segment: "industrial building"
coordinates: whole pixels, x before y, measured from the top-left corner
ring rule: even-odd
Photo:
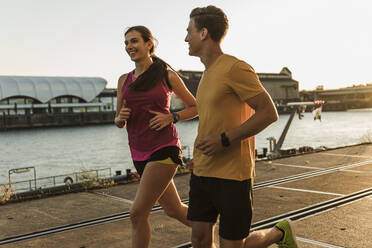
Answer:
[[[293,79],[291,71],[285,66],[279,73],[257,73],[260,80],[263,86],[268,92],[272,98],[275,104],[279,107],[289,102],[295,101],[299,101],[299,82]],[[196,95],[197,88],[203,72],[201,71],[191,71],[181,70],[178,71],[181,76],[187,87],[194,96]],[[172,107],[175,109],[182,109],[184,106],[182,102],[175,95],[172,100]]]
[[[83,124],[95,123],[91,117],[93,112],[110,112],[114,111],[113,97],[109,98],[109,101],[103,101],[98,96],[105,88],[107,84],[106,80],[102,78],[68,77],[48,77],[14,76],[0,76],[0,129],[4,129],[16,127],[51,126]],[[113,121],[110,117],[108,121]]]
[[[310,101],[323,100],[325,103],[322,110],[329,111],[342,111],[354,109],[368,108],[372,108],[372,84],[368,84],[366,85],[359,85],[350,87],[335,89],[324,89],[321,87],[313,91],[301,91],[300,93],[302,101]]]

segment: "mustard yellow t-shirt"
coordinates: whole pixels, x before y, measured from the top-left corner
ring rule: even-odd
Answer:
[[[239,126],[254,114],[253,110],[244,101],[265,91],[252,67],[245,62],[229,55],[223,54],[204,72],[199,84],[196,97],[199,119],[198,134],[195,143],[196,145],[200,139],[209,135],[218,134]],[[254,171],[254,137],[250,137],[239,142],[232,144],[221,153],[210,156],[204,155],[201,151],[194,147],[194,166],[193,173],[198,176],[212,177],[236,180],[245,180],[253,177]]]

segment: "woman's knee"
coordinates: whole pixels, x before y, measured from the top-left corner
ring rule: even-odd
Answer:
[[[176,218],[176,220],[179,216],[179,211],[180,213],[179,208],[182,206],[170,207],[162,206],[164,211],[166,215],[172,218]]]
[[[178,204],[173,204],[170,206],[163,204],[162,205],[164,211],[167,216],[177,219],[186,219],[187,214],[188,206],[182,203]]]

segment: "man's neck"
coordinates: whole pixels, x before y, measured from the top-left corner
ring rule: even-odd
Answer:
[[[217,59],[217,58],[223,54],[222,50],[219,45],[213,45],[211,46],[207,46],[203,52],[202,53],[200,57],[201,62],[205,65],[205,69],[207,70]]]

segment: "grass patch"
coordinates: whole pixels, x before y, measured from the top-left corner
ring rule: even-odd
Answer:
[[[372,143],[372,130],[370,129],[363,135],[362,135],[360,139],[361,143]]]

